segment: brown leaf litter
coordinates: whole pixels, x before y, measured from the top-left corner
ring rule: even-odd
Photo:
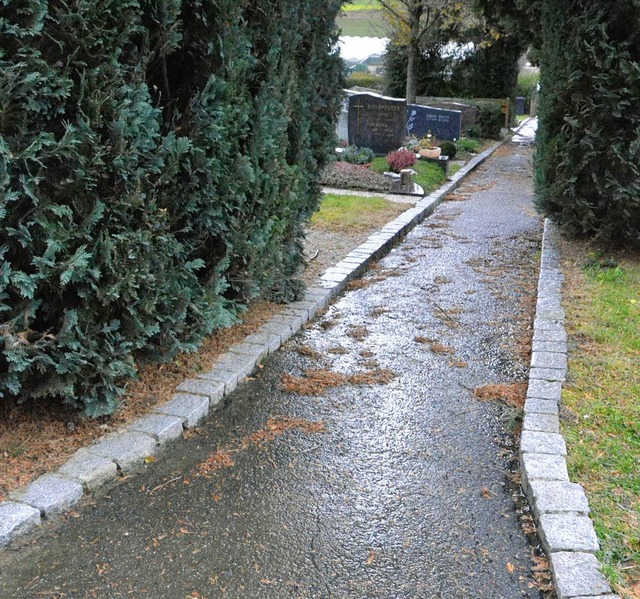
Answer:
[[[363,341],[367,337],[369,333],[367,328],[363,325],[353,325],[348,329],[347,335],[358,341]]]
[[[433,353],[448,355],[455,353],[455,349],[438,342],[433,342],[435,343],[431,343],[430,348]]]
[[[322,359],[322,355],[316,350],[308,345],[304,344],[296,347],[295,350],[297,353],[303,356],[317,361]]]
[[[237,444],[216,450],[203,462],[197,466],[196,470],[199,475],[207,477],[221,469],[235,466],[234,455],[253,447],[262,447],[282,436],[288,431],[297,430],[306,433],[322,433],[326,431],[325,423],[321,421],[311,421],[301,418],[285,416],[269,417],[262,428],[240,439]]]
[[[397,277],[402,276],[402,272],[397,269],[381,269],[380,265],[375,268],[369,268],[370,272],[374,270],[375,274],[366,274],[362,278],[354,279],[347,284],[347,289],[350,290],[366,289],[375,284],[383,281],[390,277]]]
[[[286,374],[281,378],[281,387],[283,391],[303,395],[321,395],[328,388],[346,385],[376,385],[387,384],[391,382],[395,376],[392,371],[384,369],[377,369],[362,373],[358,373],[349,375],[325,370],[317,370],[307,370],[302,377]]]
[[[527,381],[507,384],[491,384],[475,388],[473,392],[474,396],[483,401],[502,401],[507,404],[519,408],[523,408],[525,400],[528,385]]]

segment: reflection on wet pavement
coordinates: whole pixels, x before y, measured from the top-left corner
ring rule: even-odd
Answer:
[[[472,390],[485,385],[523,381],[527,370],[528,338],[542,223],[532,208],[530,131],[525,130],[514,142],[504,146],[422,225],[314,323],[276,354],[256,377],[239,389],[206,426],[144,473],[129,479],[68,518],[64,527],[52,527],[40,541],[0,558],[5,597],[51,597],[258,598],[505,598],[541,597],[532,571],[534,550],[519,524],[508,476],[515,443],[508,427],[519,417],[516,408],[475,398]],[[320,388],[295,386],[309,379],[331,384]],[[381,371],[394,375],[376,378]]]

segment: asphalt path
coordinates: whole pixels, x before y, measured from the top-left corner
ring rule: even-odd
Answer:
[[[268,361],[256,376],[234,392],[209,422],[172,447],[154,463],[46,528],[38,539],[0,555],[0,596],[4,598],[312,598],[540,598],[534,579],[535,541],[522,530],[513,475],[518,410],[504,402],[479,400],[472,391],[479,387],[502,383],[515,390],[527,377],[526,351],[542,224],[532,205],[531,129],[502,147],[446,201],[354,287]]]

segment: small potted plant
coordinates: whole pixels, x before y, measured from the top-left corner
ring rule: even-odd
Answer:
[[[420,148],[419,153],[421,157],[436,159],[440,157],[441,153],[441,148],[437,144],[437,139],[429,131],[425,136],[420,142]]]

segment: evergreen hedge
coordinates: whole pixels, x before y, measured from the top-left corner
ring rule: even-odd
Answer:
[[[569,233],[578,236],[593,236],[607,242],[640,245],[640,81],[640,4],[635,0],[622,0],[612,3],[601,0],[586,4],[577,0],[543,0],[543,28],[544,44],[541,55],[541,84],[537,146],[536,172],[539,207]]]
[[[194,350],[203,336],[231,323],[248,300],[260,294],[285,301],[298,295],[302,287],[295,277],[301,263],[302,226],[320,202],[318,175],[333,147],[335,117],[339,110],[343,68],[335,51],[335,19],[341,0],[252,0],[71,0],[65,3],[42,0],[0,0],[0,341],[0,394],[24,401],[42,396],[71,404],[91,416],[110,413],[141,361],[171,359],[177,352]]]

